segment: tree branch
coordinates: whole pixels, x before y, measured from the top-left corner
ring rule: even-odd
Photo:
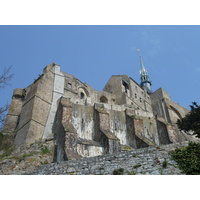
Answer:
[[[7,84],[8,86],[8,82],[12,79],[14,75],[12,74],[10,74],[11,68],[13,67],[9,66],[11,67],[4,68],[3,74],[1,75],[0,76],[0,88],[4,88]]]
[[[0,132],[3,127],[6,117],[5,112],[8,111],[9,107],[8,103],[7,105],[6,105],[2,107],[0,107]]]

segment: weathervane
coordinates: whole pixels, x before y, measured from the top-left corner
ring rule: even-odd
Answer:
[[[140,49],[137,49],[137,50],[141,57],[141,54],[140,51],[141,53]]]

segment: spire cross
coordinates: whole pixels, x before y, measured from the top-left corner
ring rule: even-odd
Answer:
[[[137,49],[138,52],[141,57],[141,50],[139,49]]]

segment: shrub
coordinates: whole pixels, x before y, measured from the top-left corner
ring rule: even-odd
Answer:
[[[46,154],[50,153],[50,151],[47,146],[42,146],[41,148],[41,152],[42,154]]]
[[[178,148],[170,152],[170,154],[173,160],[177,162],[179,169],[183,170],[182,171],[182,173],[184,173],[188,175],[200,175],[200,143],[189,142],[188,146],[180,148]]]

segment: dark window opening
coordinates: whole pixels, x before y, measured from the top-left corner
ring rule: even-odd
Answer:
[[[117,124],[115,122],[115,130],[117,130]]]
[[[124,81],[122,79],[122,85],[123,85],[125,89],[125,93],[127,93],[129,89],[129,85]]]
[[[108,103],[108,99],[104,96],[103,96],[101,97],[100,98],[100,102],[103,103]]]
[[[83,118],[82,117],[81,124],[81,130],[84,131],[85,131],[85,123]]]
[[[72,88],[72,84],[70,83],[68,83],[67,86],[70,90]]]
[[[80,95],[80,99],[84,99],[85,96],[83,92],[81,92]]]

